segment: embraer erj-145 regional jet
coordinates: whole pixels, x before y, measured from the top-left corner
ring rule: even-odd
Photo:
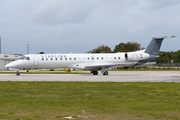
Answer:
[[[149,62],[157,58],[163,39],[175,37],[175,36],[168,37],[167,36],[163,37],[154,37],[146,49],[133,52],[129,52],[111,53],[88,54],[31,54],[25,55],[20,59],[12,62],[6,65],[5,67],[13,70],[17,70],[16,76],[20,76],[19,69],[27,69],[48,68],[69,68],[85,70],[90,70],[93,75],[98,75],[98,70],[101,70],[103,75],[108,75],[108,71],[106,71],[106,69],[114,67],[129,66],[135,66],[143,64],[147,62]]]

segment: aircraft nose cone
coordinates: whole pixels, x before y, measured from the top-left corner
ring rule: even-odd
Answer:
[[[9,68],[9,64],[8,64],[4,66],[6,67],[4,68]]]
[[[6,65],[4,66],[7,68],[16,68],[16,63],[14,62],[12,62]]]

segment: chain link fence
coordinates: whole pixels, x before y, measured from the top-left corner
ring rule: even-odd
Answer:
[[[147,63],[143,65],[139,66],[141,67],[145,66],[151,68],[157,67],[162,68],[166,68],[170,67],[171,68],[179,68],[180,67],[180,63],[160,63],[151,62]]]

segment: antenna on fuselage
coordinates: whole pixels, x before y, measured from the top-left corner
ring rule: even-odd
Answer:
[[[71,51],[71,47],[67,46],[70,50],[70,55],[72,52]]]

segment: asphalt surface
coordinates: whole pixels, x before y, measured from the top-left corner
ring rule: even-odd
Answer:
[[[151,82],[180,82],[180,71],[109,71],[109,75],[107,76],[102,75],[99,71],[99,75],[83,74],[22,74],[19,76],[14,75],[16,74],[0,74],[0,81],[80,81],[99,82],[106,82],[110,81],[117,82],[142,82],[146,81]]]

